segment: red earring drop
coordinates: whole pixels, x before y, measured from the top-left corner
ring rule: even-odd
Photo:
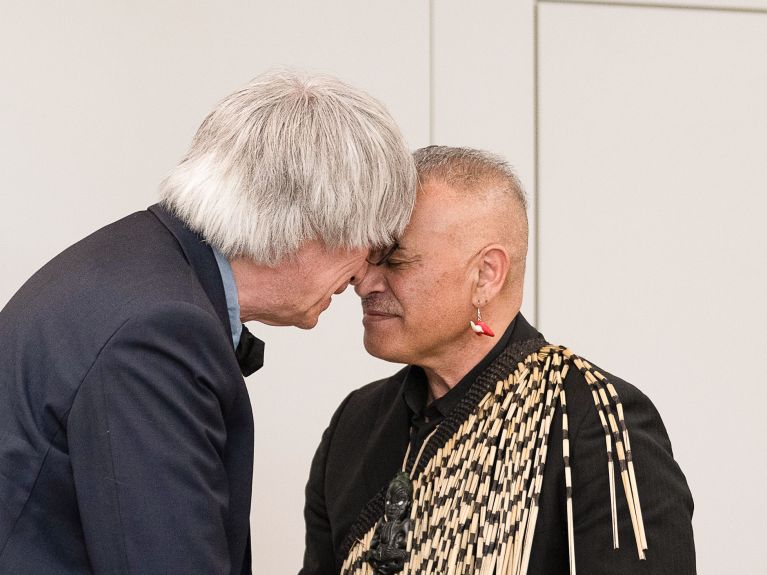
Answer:
[[[494,337],[494,333],[490,327],[482,320],[480,310],[478,306],[477,311],[477,322],[470,321],[470,326],[472,330],[475,334],[479,336],[484,335]]]

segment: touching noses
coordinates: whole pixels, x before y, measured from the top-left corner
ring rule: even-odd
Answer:
[[[383,271],[383,266],[368,265],[366,273],[359,281],[353,284],[355,287],[355,291],[359,297],[365,297],[376,292],[383,292],[385,289],[385,283]]]
[[[343,293],[350,284],[355,286],[361,282],[364,278],[367,272],[369,264],[363,260],[362,262],[350,278],[347,283],[339,287],[334,293],[339,294]]]

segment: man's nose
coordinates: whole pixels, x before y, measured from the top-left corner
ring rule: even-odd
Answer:
[[[359,281],[353,284],[355,287],[355,291],[359,297],[365,297],[373,293],[385,291],[386,287],[383,266],[368,265],[366,273]]]
[[[369,268],[369,263],[364,259],[360,265],[360,266],[354,274],[350,279],[349,283],[354,286],[357,286],[360,282],[364,280]]]

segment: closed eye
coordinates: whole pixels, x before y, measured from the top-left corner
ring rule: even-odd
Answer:
[[[408,262],[389,259],[384,262],[383,265],[388,268],[397,268],[408,263]]]

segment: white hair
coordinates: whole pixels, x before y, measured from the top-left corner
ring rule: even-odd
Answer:
[[[270,266],[295,253],[304,241],[317,239],[331,248],[371,248],[385,246],[395,240],[407,224],[415,201],[416,174],[413,159],[396,124],[381,103],[365,93],[327,75],[304,76],[284,71],[259,76],[245,87],[225,98],[208,116],[197,131],[187,155],[160,185],[162,203],[191,229],[227,257],[243,256]]]

